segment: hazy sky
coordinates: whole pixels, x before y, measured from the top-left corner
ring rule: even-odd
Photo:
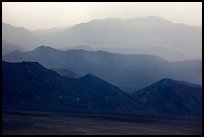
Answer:
[[[202,25],[202,2],[162,2],[126,2],[128,3],[122,2],[56,2],[32,2],[34,3],[28,2],[2,2],[2,21],[17,26],[26,28],[31,30],[38,29],[45,29],[55,27],[62,27],[79,23],[83,22],[87,22],[91,20],[96,19],[108,18],[112,17],[125,19],[145,16],[149,16],[153,15],[162,17],[176,23],[183,23],[191,25]]]

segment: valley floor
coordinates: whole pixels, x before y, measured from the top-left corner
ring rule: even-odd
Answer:
[[[77,114],[68,112],[66,113],[51,112],[29,111],[2,111],[2,125],[3,135],[21,135],[25,134],[38,135],[42,134],[46,135],[109,135],[149,135],[153,134],[158,135],[202,135],[202,120],[193,118],[168,118],[162,117],[162,118],[151,116],[147,116],[119,115],[115,115],[107,114],[109,115],[91,114]]]

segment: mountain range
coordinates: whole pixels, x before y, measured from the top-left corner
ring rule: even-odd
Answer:
[[[140,54],[132,55],[128,55],[112,53],[104,51],[97,51],[75,50],[71,50],[63,51],[59,50],[49,47],[41,46],[31,51],[25,52],[15,51],[11,52],[3,56],[2,60],[11,62],[26,61],[31,61],[38,62],[47,68],[55,68],[66,69],[75,72],[77,75],[82,76],[90,73],[108,82],[117,86],[123,90],[128,92],[138,90],[143,88],[153,83],[154,82],[164,78],[170,78],[185,81],[196,84],[202,84],[202,60],[194,60],[178,61],[174,62],[165,60],[159,57],[151,55]]]
[[[190,59],[202,59],[202,27],[194,26],[190,26],[183,24],[173,23],[165,19],[159,17],[153,16],[149,16],[147,17],[142,17],[130,19],[125,20],[116,18],[111,18],[89,21],[91,22],[82,23],[71,26],[55,29],[32,31],[30,31],[22,27],[16,27],[8,24],[2,23],[2,39],[12,44],[19,45],[25,49],[23,50],[31,50],[35,48],[39,45],[46,45],[61,49],[65,49],[73,47],[77,47],[81,45],[88,45],[92,49],[100,50],[104,50],[112,52],[130,54],[150,54],[158,56],[171,61],[174,61]]]
[[[27,108],[49,110],[77,110],[86,111],[119,112],[131,112],[136,109],[134,109],[134,103],[132,99],[130,99],[129,95],[122,91],[118,88],[90,74],[88,74],[78,79],[65,77],[61,76],[54,71],[47,69],[36,62],[28,62],[14,63],[2,62],[3,70],[3,94],[2,92],[3,100],[3,106],[14,108]]]
[[[29,62],[11,63],[2,61],[2,90],[2,101],[3,109],[10,108],[43,110],[62,111],[83,111],[100,112],[123,113],[132,113],[136,114],[141,113],[145,114],[168,115],[197,116],[201,116],[202,92],[201,86],[180,81],[176,81],[171,79],[163,79],[145,88],[130,95],[121,90],[117,87],[91,74],[88,74],[80,78],[70,78],[61,76],[56,72],[46,68],[36,62]]]
[[[2,101],[3,109],[11,108],[18,109],[63,111],[79,111],[109,113],[117,113],[155,115],[191,116],[202,117],[202,26],[191,26],[180,23],[173,23],[165,19],[153,16],[128,19],[110,18],[93,20],[83,23],[67,26],[60,28],[54,28],[31,31],[22,27],[17,27],[6,23],[2,23]]]

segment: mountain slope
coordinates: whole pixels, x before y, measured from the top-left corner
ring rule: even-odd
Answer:
[[[80,75],[84,75],[90,73],[95,75],[103,79],[108,82],[117,86],[126,91],[137,90],[149,85],[156,81],[166,77],[198,84],[202,84],[202,64],[201,60],[195,60],[175,62],[170,62],[162,59],[156,56],[148,55],[140,55],[142,54],[134,55],[130,55],[116,54],[108,52],[102,51],[94,51],[76,50],[72,50],[62,51],[44,46],[42,46],[37,48],[32,51],[23,53],[17,52],[9,53],[3,56],[3,61],[31,61],[38,62],[48,68],[64,68],[75,72]]]
[[[15,45],[19,45],[25,50],[31,50],[33,45],[38,45],[39,39],[32,34],[32,32],[22,27],[16,27],[9,24],[3,23],[2,24],[2,39],[9,42],[10,43]]]
[[[67,69],[55,68],[50,68],[55,71],[62,76],[68,77],[71,78],[77,78],[82,77],[80,75],[76,74],[76,73],[71,71]]]
[[[136,106],[133,100],[129,96],[118,88],[90,74],[78,79],[73,78],[63,77],[58,74],[54,71],[45,68],[38,63],[34,62],[26,62],[14,63],[2,62],[2,75],[3,73],[2,80],[3,90],[2,94],[3,102],[3,108],[20,108],[27,109],[50,110],[55,110],[53,111],[62,110],[60,111],[73,110],[93,111],[102,112],[119,112],[123,113],[128,112],[130,113],[136,111]]]
[[[163,79],[139,91],[135,92],[132,96],[135,100],[139,101],[142,104],[144,104],[144,107],[148,109],[151,113],[155,114],[170,115],[183,115],[190,116],[188,115],[195,116],[201,116],[202,114],[202,88],[200,85],[196,85],[180,81],[176,81],[171,79]]]

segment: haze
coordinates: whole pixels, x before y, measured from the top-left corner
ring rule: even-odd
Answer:
[[[2,2],[2,18],[3,22],[11,24],[20,27],[24,27],[30,30],[43,29],[58,27],[62,27],[76,24],[89,21],[94,19],[113,18],[111,17],[125,19],[138,17],[149,16],[158,16],[169,20],[176,23],[182,23],[190,25],[197,25],[202,26],[202,2],[173,2],[167,3],[169,2],[153,2],[155,3],[147,2],[119,2],[115,3],[111,2],[85,2],[87,3],[81,2],[58,2],[60,3],[53,2],[47,3],[49,2],[33,2],[35,3],[29,2]]]

